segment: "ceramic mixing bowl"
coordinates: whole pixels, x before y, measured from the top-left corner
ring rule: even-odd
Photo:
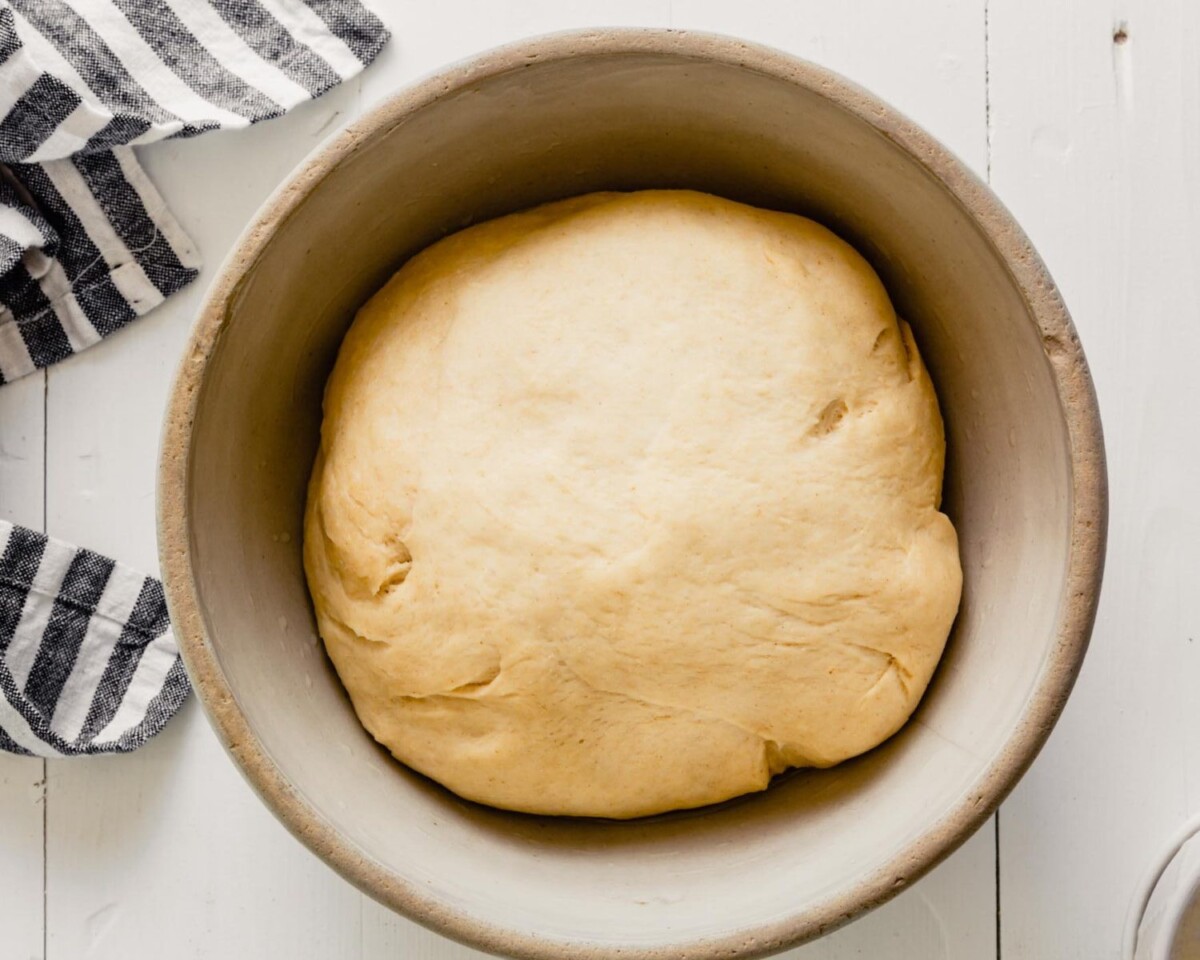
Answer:
[[[241,239],[212,287],[182,365],[166,424],[160,483],[161,558],[174,622],[195,687],[221,739],[269,808],[308,846],[369,895],[424,924],[483,949],[537,958],[711,958],[762,954],[821,934],[891,897],[948,854],[981,824],[1031,762],[1061,710],[1085,652],[1101,578],[1106,516],[1105,469],[1096,400],[1078,338],[1054,284],[1024,234],[991,192],[941,145],[881,101],[819,67],[733,39],[677,32],[604,30],[549,37],[490,52],[404,90],[333,139],[281,186]],[[394,762],[361,728],[316,636],[300,559],[304,492],[318,438],[322,387],[354,311],[413,253],[465,225],[557,198],[598,190],[683,186],[813,216],[856,244],[881,273],[901,314],[911,321],[940,396],[949,444],[945,507],[958,528],[965,578],[964,601],[943,662],[913,721],[879,750],[830,770],[796,773],[762,794],[712,809],[623,823],[536,818],[470,805]]]

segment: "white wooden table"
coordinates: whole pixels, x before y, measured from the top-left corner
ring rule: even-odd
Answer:
[[[400,85],[451,60],[530,34],[597,24],[667,25],[732,33],[769,43],[838,70],[884,97],[939,137],[996,187],[1043,253],[1076,318],[1098,385],[1108,444],[1112,510],[1108,573],[1092,648],[1068,708],[1045,751],[997,817],[933,873],[876,913],[788,956],[812,960],[859,957],[881,960],[1116,960],[1129,901],[1145,866],[1200,801],[1200,384],[1194,373],[1200,335],[1200,5],[1192,0],[592,0],[374,0],[396,39],[363,78],[284,118],[243,133],[158,145],[142,152],[148,169],[206,258],[200,281],[129,330],[48,372],[0,389],[0,515],[154,570],[154,484],[159,423],[173,368],[203,293],[232,242],[266,195],[319,141]],[[289,960],[464,960],[477,955],[392,915],[347,885],[283,831],[241,780],[192,701],[157,741],[130,757],[48,762],[0,755],[0,955],[6,960],[285,958]]]

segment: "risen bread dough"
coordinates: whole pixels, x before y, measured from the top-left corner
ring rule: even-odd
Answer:
[[[908,719],[935,669],[958,605],[961,579],[955,532],[939,508],[944,460],[943,428],[933,390],[912,339],[871,268],[851,247],[814,222],[688,191],[588,195],[481,224],[444,239],[410,261],[362,310],[345,340],[327,389],[321,448],[312,476],[306,521],[305,565],[323,639],[364,726],[400,760],[467,798],[522,811],[624,818],[711,803],[762,788],[787,766],[829,766],[881,743]]]

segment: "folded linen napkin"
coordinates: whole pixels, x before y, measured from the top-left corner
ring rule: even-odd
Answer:
[[[348,79],[373,60],[389,36],[380,21],[356,0],[0,0],[0,384],[11,382],[93,345],[152,309],[197,276],[199,256],[136,160],[132,146],[268,120]],[[160,584],[99,555],[0,521],[0,750],[51,756],[131,751],[158,732],[187,696],[188,685],[166,614]]]

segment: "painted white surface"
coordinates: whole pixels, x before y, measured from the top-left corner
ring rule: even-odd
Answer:
[[[153,146],[141,154],[152,176],[199,246],[207,264],[198,283],[122,334],[49,372],[0,389],[0,515],[52,533],[154,570],[154,473],[160,418],[175,361],[199,302],[225,253],[260,202],[315,144],[398,86],[444,63],[499,43],[550,30],[602,24],[670,25],[740,34],[828,65],[880,94],[934,133],[994,184],[1040,247],[1073,310],[1098,381],[1110,454],[1113,518],[1108,574],[1097,633],[1080,684],[1050,745],[1001,812],[999,863],[992,824],[912,889],[867,918],[790,955],[805,960],[984,960],[1117,960],[1126,908],[1145,866],[1200,800],[1200,699],[1193,694],[1200,661],[1199,599],[1189,577],[1200,568],[1200,440],[1190,421],[1200,387],[1189,375],[1200,341],[1196,303],[1200,256],[1200,60],[1200,6],[1184,0],[933,0],[918,5],[876,0],[831,4],[805,0],[374,0],[396,38],[367,75],[282,119],[245,132]],[[358,894],[285,833],[240,779],[192,702],[158,740],[133,757],[51,762],[43,797],[41,761],[0,756],[0,955],[21,960],[283,957],[296,960],[459,960],[476,954],[400,919]]]
[[[1111,509],[1108,567],[1097,626],[1078,685],[1047,748],[1002,811],[1000,863],[1003,949],[1006,960],[1116,958],[1127,905],[1148,864],[1189,816],[1200,811],[1200,702],[1195,690],[1200,668],[1200,506],[1200,435],[1194,426],[1200,391],[1194,365],[1200,346],[1196,304],[1200,262],[1200,63],[1200,7],[1185,0],[1119,0],[1094,3],[993,0],[989,17],[993,183],[1039,246],[1073,311],[1096,379],[1108,445]]]
[[[39,759],[0,754],[0,944],[0,955],[18,960],[35,960],[43,957],[43,890],[44,886],[43,853],[44,829],[43,812],[45,764]],[[0,517],[39,530],[43,525],[43,457],[45,377],[39,372],[0,390]]]

